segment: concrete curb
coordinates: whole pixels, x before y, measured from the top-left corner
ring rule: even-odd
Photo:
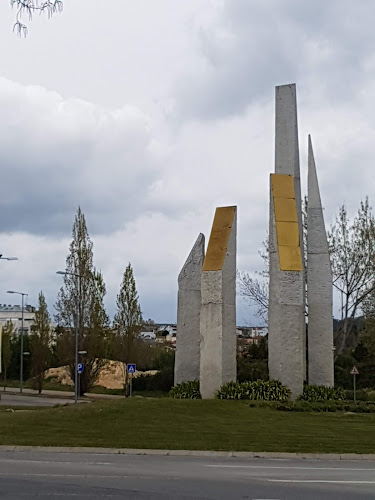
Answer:
[[[106,448],[82,447],[56,447],[40,446],[0,445],[0,452],[36,452],[59,453],[77,453],[100,454],[142,455],[177,456],[216,457],[241,458],[294,459],[337,460],[370,460],[375,461],[375,454],[356,454],[352,453],[342,454],[310,453],[261,452],[222,451],[196,450],[171,450],[149,449]]]

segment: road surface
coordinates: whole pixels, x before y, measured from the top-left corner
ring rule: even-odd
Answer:
[[[74,403],[74,398],[70,397],[55,397],[33,396],[18,394],[12,394],[1,392],[0,406],[4,406],[15,407],[13,406],[25,407],[29,406],[33,407],[38,406],[48,407],[52,407],[56,405],[61,405]]]
[[[68,453],[27,452],[0,452],[0,498],[16,500],[60,498],[85,500],[90,499],[144,499],[167,500],[178,499],[275,499],[332,500],[375,499],[375,461],[337,461],[292,459],[284,460],[201,457],[151,456]]]

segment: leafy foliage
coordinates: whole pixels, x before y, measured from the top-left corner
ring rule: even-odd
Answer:
[[[235,382],[231,382],[222,386],[215,396],[219,399],[228,399],[237,400],[241,399],[252,400],[277,401],[284,401],[289,399],[290,393],[290,389],[287,387],[282,385],[280,381],[274,380],[266,381],[258,380],[254,382],[245,382],[239,383]]]
[[[268,366],[268,350],[267,341],[264,337],[260,339],[259,344],[250,344],[245,351],[242,352],[242,356],[239,356],[237,360],[237,378],[238,382],[255,381],[259,379],[267,380],[269,379]]]
[[[133,391],[140,391],[138,392],[147,391],[161,391],[166,392],[170,391],[173,385],[174,380],[173,372],[163,370],[153,375],[149,374],[139,376],[133,379],[132,384]]]
[[[4,388],[5,390],[8,369],[11,362],[12,354],[12,348],[11,341],[14,334],[15,329],[14,325],[12,321],[8,320],[5,324],[2,329],[1,342],[1,347],[0,351],[1,355],[1,363],[0,363],[2,371],[4,384]]]
[[[305,401],[341,401],[345,399],[345,394],[343,390],[339,388],[329,387],[322,385],[306,385],[305,384],[302,395],[297,399]]]
[[[55,307],[56,311],[55,318],[59,325],[56,351],[61,363],[68,365],[71,377],[74,381],[75,365],[75,328],[78,327],[78,351],[87,351],[82,360],[85,364],[85,369],[80,378],[81,395],[87,392],[97,380],[101,369],[106,363],[105,359],[108,351],[108,337],[109,319],[105,311],[103,302],[106,290],[102,274],[94,269],[93,262],[93,244],[88,233],[85,217],[79,206],[72,229],[72,240],[66,262],[66,273],[64,277],[64,283],[59,292]]]
[[[30,342],[31,364],[31,373],[34,378],[35,386],[39,393],[42,393],[45,372],[50,367],[51,353],[50,345],[51,341],[51,332],[50,319],[44,294],[40,291],[38,309],[35,314],[35,322],[31,329]]]
[[[357,413],[375,413],[375,403],[366,403],[364,402],[358,403],[339,401],[311,401],[313,402],[305,401],[296,401],[294,402],[289,401],[276,404],[276,409],[281,411],[302,412],[336,412],[341,411]]]
[[[123,362],[124,366],[124,378],[125,386],[127,383],[127,375],[125,365],[134,361],[136,346],[136,341],[142,329],[142,316],[132,267],[130,262],[125,270],[116,303],[117,306],[114,318],[113,325],[115,331],[114,344],[114,351],[115,359]]]
[[[375,288],[375,219],[367,198],[361,204],[356,216],[352,222],[349,219],[345,205],[341,205],[337,219],[328,234],[334,287],[338,290],[341,296],[342,309],[341,311],[342,327],[336,336],[335,341],[337,347],[335,357],[341,354],[350,344],[350,339],[352,332],[352,324],[349,320],[354,318],[360,308],[364,305],[366,300]]]
[[[172,388],[169,394],[171,397],[179,399],[201,399],[199,388],[199,381],[193,380],[195,381],[188,381],[178,384]]]

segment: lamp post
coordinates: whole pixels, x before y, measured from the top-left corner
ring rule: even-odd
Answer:
[[[20,348],[20,393],[22,393],[23,385],[23,354],[24,356],[23,349],[23,344],[24,322],[24,297],[28,295],[29,294],[21,292],[15,291],[7,291],[7,293],[12,294],[17,294],[22,296],[22,306],[21,327]]]
[[[74,401],[76,405],[78,401],[78,342],[78,334],[79,312],[79,305],[78,294],[80,291],[80,281],[82,276],[76,273],[65,271],[57,271],[56,274],[68,276],[74,276],[78,278],[78,290],[76,302],[76,307],[75,330],[75,369],[74,381],[75,387],[75,392]]]

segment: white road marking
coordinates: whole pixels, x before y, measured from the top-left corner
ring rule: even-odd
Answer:
[[[51,464],[56,464],[77,465],[112,465],[112,463],[108,462],[83,462],[63,461],[41,460],[9,459],[4,459],[0,458],[0,464],[1,462],[10,463],[8,462],[17,463],[35,463],[35,464],[39,463],[46,464],[46,463]]]
[[[264,465],[265,466],[242,465],[225,465],[207,464],[206,467],[227,468],[237,468],[260,469],[274,469],[297,470],[323,470],[346,471],[374,471],[375,473],[375,468],[357,468],[335,467],[302,467],[296,466],[298,467],[292,466],[270,466]]]
[[[299,480],[277,479],[267,479],[268,482],[272,482],[293,483],[321,483],[342,484],[375,484],[375,481],[357,480],[319,480],[321,479],[311,480],[308,479],[304,480]]]

